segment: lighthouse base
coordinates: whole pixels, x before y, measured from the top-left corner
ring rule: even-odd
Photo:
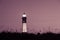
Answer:
[[[27,32],[27,28],[26,23],[23,23],[23,32],[26,33]]]

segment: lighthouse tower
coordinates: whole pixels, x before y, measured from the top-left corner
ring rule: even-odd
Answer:
[[[27,20],[26,21],[27,18],[25,13],[23,13],[22,18],[22,25],[23,29],[22,32],[27,32],[27,24],[26,26]]]

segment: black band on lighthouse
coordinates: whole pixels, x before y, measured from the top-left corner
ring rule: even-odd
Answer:
[[[28,19],[26,17],[22,17],[22,23],[26,23],[26,19]]]

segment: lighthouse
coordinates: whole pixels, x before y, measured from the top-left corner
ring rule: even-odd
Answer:
[[[23,13],[22,18],[22,28],[23,26],[22,32],[27,32],[27,27],[26,22],[27,24],[27,18],[25,13]]]

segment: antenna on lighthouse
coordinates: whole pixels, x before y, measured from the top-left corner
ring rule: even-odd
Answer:
[[[27,32],[27,24],[26,26],[27,20],[26,21],[27,17],[25,13],[23,13],[22,18],[22,26],[23,28],[22,32]]]

